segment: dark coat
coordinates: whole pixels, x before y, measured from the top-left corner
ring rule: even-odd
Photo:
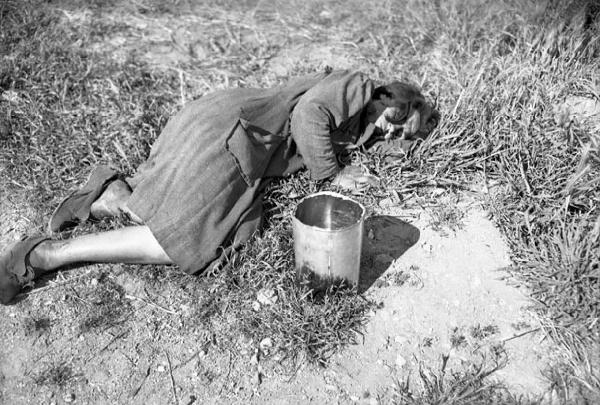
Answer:
[[[265,178],[290,174],[306,166],[314,179],[322,179],[335,174],[339,170],[336,155],[338,149],[356,140],[362,127],[363,111],[373,92],[373,83],[361,73],[335,72],[314,74],[294,80],[285,85],[269,89],[235,89],[215,92],[190,103],[170,120],[154,145],[149,157],[130,181],[133,191],[128,207],[144,221],[170,258],[186,272],[194,273],[203,269],[218,257],[225,246],[236,247],[247,241],[259,225],[262,214],[261,184]]]

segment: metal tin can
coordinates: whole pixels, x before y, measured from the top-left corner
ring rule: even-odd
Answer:
[[[296,273],[299,281],[309,285],[313,290],[321,291],[334,284],[344,283],[350,286],[358,286],[364,221],[366,211],[363,205],[350,198],[334,192],[319,192],[306,197],[299,202],[294,213],[293,222],[293,232]]]

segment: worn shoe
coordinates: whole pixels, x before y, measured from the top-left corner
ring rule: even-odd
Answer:
[[[35,271],[29,262],[29,253],[38,245],[49,238],[41,236],[39,237],[31,237],[15,243],[9,246],[0,256],[0,303],[6,305],[18,294],[23,287],[31,286],[32,282],[36,275]]]
[[[63,199],[53,213],[49,221],[48,228],[49,232],[59,232],[75,226],[81,222],[86,221],[90,215],[90,208],[93,203],[103,192],[106,188],[108,184],[118,178],[118,173],[107,166],[98,166],[93,170],[84,186]]]

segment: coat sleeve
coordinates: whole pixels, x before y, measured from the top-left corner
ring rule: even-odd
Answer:
[[[344,122],[356,114],[360,114],[370,99],[374,88],[373,82],[361,73],[350,73],[346,71],[334,72],[302,96],[293,112],[291,120],[291,132],[294,140],[312,179],[317,180],[325,179],[334,175],[340,170],[334,151],[330,135]]]

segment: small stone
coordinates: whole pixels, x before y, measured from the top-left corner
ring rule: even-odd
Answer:
[[[272,305],[276,303],[278,299],[277,295],[273,289],[272,289],[265,288],[260,290],[257,294],[257,299],[260,304],[265,305]]]
[[[600,128],[600,101],[590,97],[574,96],[569,96],[562,105],[556,106],[554,107],[555,121],[558,126],[567,127],[573,123],[577,125],[584,124],[589,125],[593,128]]]
[[[192,309],[189,305],[183,304],[181,306],[180,304],[180,309],[181,313],[185,315],[186,316],[190,316],[192,313]]]
[[[157,367],[157,371],[161,373],[165,372],[166,368],[162,365],[160,365]]]
[[[334,15],[331,11],[327,10],[323,10],[319,15],[320,18],[325,19],[331,19],[335,16]]]
[[[263,351],[268,350],[273,347],[272,339],[269,337],[262,339],[259,345],[261,350]]]
[[[75,399],[75,394],[73,393],[68,393],[64,395],[64,400],[66,403],[70,403],[74,401]]]
[[[252,309],[256,312],[260,311],[261,305],[260,307],[260,303],[258,301],[254,301],[252,304]]]
[[[351,401],[356,402],[358,402],[360,398],[358,396],[354,395],[352,396],[350,396]]]
[[[19,100],[19,96],[17,92],[10,90],[9,90],[2,93],[2,98],[10,103],[16,104]]]
[[[395,362],[396,365],[401,368],[402,367],[406,364],[406,360],[403,356],[399,355],[397,355]]]

